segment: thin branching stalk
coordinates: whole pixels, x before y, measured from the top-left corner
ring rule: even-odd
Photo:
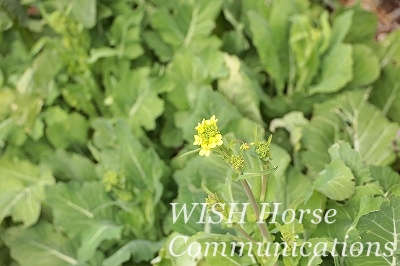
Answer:
[[[257,219],[261,219],[260,214],[260,210],[253,193],[247,181],[248,180],[241,180],[242,185],[244,189],[252,207],[257,218]],[[265,223],[261,223],[257,222],[257,224],[259,228],[264,242],[271,242],[271,237],[267,227]]]
[[[254,243],[258,242],[250,236],[246,231],[237,224],[235,224],[235,229],[237,229],[242,235],[244,237],[248,240]]]

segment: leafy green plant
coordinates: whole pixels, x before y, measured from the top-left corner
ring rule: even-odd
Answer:
[[[394,265],[398,257],[398,245],[394,256],[346,256],[284,257],[280,254],[267,258],[235,255],[230,257],[197,255],[174,257],[168,248],[179,253],[192,243],[199,242],[202,248],[209,239],[229,244],[232,239],[249,241],[244,232],[257,242],[266,240],[264,228],[271,237],[269,242],[294,242],[292,236],[299,234],[299,240],[333,247],[335,238],[350,245],[360,242],[396,243],[399,184],[399,92],[400,32],[392,32],[379,42],[374,39],[377,21],[375,15],[364,10],[360,6],[328,8],[322,2],[303,0],[262,1],[258,0],[235,1],[195,0],[184,1],[136,0],[25,1],[0,0],[0,265],[220,265],[268,265],[285,263],[289,265],[359,265],[361,261],[368,265]],[[279,203],[278,217],[287,209],[294,209],[299,220],[299,209],[337,211],[335,223],[313,223],[309,217],[292,223],[270,223],[271,217],[265,217],[262,229],[254,222],[255,214],[249,206],[245,225],[196,224],[202,213],[200,209],[194,210],[188,222],[173,219],[173,204],[205,203],[205,199],[249,204],[249,189],[242,186],[246,181],[260,208],[265,203]],[[181,155],[192,150],[196,124],[214,116],[218,118],[219,137],[201,152],[211,156]],[[269,148],[264,161],[257,158],[261,143]],[[222,154],[216,156],[212,149],[220,149]],[[261,175],[268,176],[267,186]]]

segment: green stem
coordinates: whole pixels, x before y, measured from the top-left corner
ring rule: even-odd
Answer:
[[[235,224],[235,229],[237,229],[245,238],[254,243],[256,243],[256,240],[255,240],[242,228],[237,224]]]
[[[258,219],[260,219],[260,210],[253,193],[247,181],[248,180],[241,180],[242,185],[244,189],[252,207],[257,218]],[[267,227],[265,223],[258,223],[257,221],[257,224],[260,230],[264,243],[271,242],[271,237]]]
[[[262,182],[261,187],[262,185],[261,189],[260,202],[265,202],[266,196],[267,181],[267,177],[266,175],[262,175]]]
[[[268,176],[267,178],[266,174],[264,174],[261,176],[262,180],[261,185],[260,202],[265,202],[266,198],[267,182]],[[261,161],[260,166],[260,168],[263,173],[264,170],[264,168]]]

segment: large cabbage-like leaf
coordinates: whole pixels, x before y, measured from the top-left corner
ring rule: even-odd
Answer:
[[[37,166],[27,161],[17,160],[13,160],[6,158],[2,158],[0,161],[0,223],[6,217],[11,216],[14,222],[22,222],[24,226],[30,226],[36,223],[39,217],[41,210],[41,205],[45,198],[44,190],[47,185],[52,185],[55,181],[49,169]]]
[[[376,165],[388,165],[395,159],[395,155],[392,149],[392,141],[396,138],[396,134],[399,126],[395,123],[390,122],[382,115],[381,111],[367,101],[369,96],[369,91],[360,91],[348,92],[341,94],[329,101],[316,105],[313,117],[308,125],[304,129],[303,140],[303,147],[307,150],[302,153],[302,161],[313,171],[321,171],[329,160],[328,148],[338,140],[347,140],[366,163]]]
[[[151,17],[151,23],[161,37],[164,42],[167,43],[175,49],[177,49],[182,46],[187,47],[194,42],[200,42],[208,36],[215,26],[215,18],[220,12],[222,1],[218,0],[202,0],[198,1],[194,1],[182,2],[177,5],[174,5],[174,12],[172,12],[166,8],[158,8]]]
[[[8,230],[4,238],[6,243],[10,248],[12,257],[22,266],[32,266],[55,265],[64,266],[79,265],[76,252],[77,244],[76,242],[70,240],[59,231],[55,230],[53,226],[46,222],[41,222],[31,228],[24,230],[15,227]]]
[[[145,68],[141,68],[131,71],[125,71],[125,72],[117,84],[110,89],[110,98],[111,103],[110,107],[116,117],[117,116],[126,118],[134,131],[138,132],[142,127],[147,130],[153,130],[156,126],[155,120],[164,111],[164,102],[158,96],[156,89],[151,86],[149,78],[149,69]]]
[[[372,212],[360,218],[357,228],[361,238],[362,243],[379,243],[375,247],[371,249],[369,256],[368,255],[366,249],[361,256],[353,258],[351,255],[347,259],[350,265],[360,265],[360,261],[363,259],[369,263],[363,263],[363,265],[385,265],[392,266],[397,265],[400,261],[399,255],[400,239],[400,197],[394,197],[386,200],[378,211]]]

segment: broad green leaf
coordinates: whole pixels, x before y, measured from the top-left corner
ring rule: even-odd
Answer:
[[[388,64],[382,70],[380,78],[374,83],[373,88],[371,94],[370,101],[375,105],[382,110],[382,114],[392,120],[400,124],[400,119],[399,115],[400,109],[400,76],[398,75],[400,68],[393,64]],[[395,43],[394,43],[393,45],[399,45]]]
[[[391,168],[392,167],[386,166],[376,166],[371,165],[369,168],[371,175],[374,180],[378,180],[384,191],[386,192],[390,190],[393,187],[400,184],[400,175]]]
[[[328,150],[329,154],[330,154],[331,160],[340,160],[344,162],[346,166],[350,168],[355,178],[356,185],[361,185],[368,182],[372,180],[369,170],[367,165],[364,164],[360,155],[354,150],[353,150],[348,142],[340,141],[331,146]]]
[[[22,230],[16,227],[7,230],[4,238],[6,243],[10,248],[12,257],[22,266],[33,266],[54,265],[67,266],[80,264],[76,256],[76,251],[77,243],[68,239],[62,232],[55,229],[53,225],[43,221],[28,229]]]
[[[324,170],[319,173],[318,178],[314,181],[313,186],[314,188],[331,199],[336,200],[344,200],[352,196],[355,192],[355,186],[354,177],[350,169],[340,160],[336,159],[327,165]]]
[[[109,41],[111,45],[116,47],[118,53],[118,57],[125,57],[129,59],[134,59],[138,57],[144,53],[143,49],[140,43],[140,24],[142,20],[144,14],[143,9],[139,8],[139,9],[132,12],[134,14],[128,14],[120,15],[115,18],[110,30],[111,30],[110,40]]]
[[[379,55],[379,58],[381,58],[381,67],[384,68],[388,66],[391,66],[395,68],[399,68],[396,62],[398,62],[400,58],[400,42],[399,44],[400,36],[400,32],[398,31],[392,31],[385,36],[384,40],[377,45],[374,46]]]
[[[46,202],[52,209],[54,221],[54,225],[64,229],[71,237],[81,235],[87,230],[94,227],[101,227],[101,224],[107,224],[113,220],[113,210],[112,201],[105,192],[103,186],[100,182],[86,182],[82,184],[76,182],[64,183],[59,183],[52,187],[46,188]]]
[[[203,63],[199,57],[194,60],[192,53],[187,50],[177,53],[166,71],[167,78],[175,84],[174,89],[168,95],[168,99],[173,105],[173,106],[179,110],[184,110],[191,107],[198,100],[197,97],[199,93],[199,89],[207,85],[208,83],[207,71]]]
[[[371,212],[378,210],[384,200],[384,194],[379,184],[375,183],[368,183],[368,184],[361,186],[356,187],[356,192],[354,196],[347,202],[347,206],[352,207],[354,210],[348,209],[349,212],[354,212],[349,216],[355,215],[354,222],[353,220],[352,227],[356,225],[360,217]]]
[[[251,32],[253,36],[253,43],[257,49],[258,54],[261,62],[265,70],[272,78],[276,84],[279,91],[283,90],[284,82],[284,77],[281,70],[281,66],[280,59],[278,55],[278,47],[274,40],[274,35],[268,21],[259,14],[254,11],[248,11],[248,17],[250,22],[250,26]]]
[[[27,134],[36,140],[43,136],[43,128],[38,127],[39,124],[42,123],[39,117],[43,107],[44,102],[41,97],[31,95],[31,94],[22,94],[16,93],[14,100],[10,106],[10,115],[9,117],[12,121],[14,126],[13,131],[9,136],[11,142],[14,137],[19,138],[14,135],[19,135],[15,132],[18,126],[21,130],[20,134],[21,133]],[[20,141],[15,141],[14,144],[21,145],[26,139],[27,136],[20,136],[21,138],[25,138]]]
[[[154,53],[159,57],[160,61],[165,62],[170,61],[173,56],[173,52],[172,48],[162,41],[161,37],[153,31],[147,31],[143,33],[143,37],[147,45],[152,49],[153,49]]]
[[[72,1],[71,15],[75,18],[79,20],[86,28],[92,28],[96,25],[97,15],[97,9],[96,2],[98,1],[92,0],[78,0],[73,2]]]
[[[331,49],[323,59],[321,66],[322,70],[321,76],[319,81],[316,86],[311,86],[308,90],[309,94],[322,93],[332,93],[338,91],[345,86],[348,82],[352,80],[353,76],[353,56],[352,58],[353,49],[351,45],[345,44],[339,44]]]
[[[239,11],[237,8],[241,6],[236,3],[225,2],[222,10],[225,17],[228,22],[232,25],[234,29],[229,31],[225,31],[222,38],[223,42],[221,49],[231,54],[238,54],[243,51],[249,49],[249,43],[244,33],[244,25],[237,16]]]
[[[359,236],[356,229],[356,226],[361,216],[365,215],[371,212],[379,210],[381,205],[384,200],[383,196],[383,192],[377,183],[369,183],[364,185],[355,187],[355,194],[344,203],[340,203],[332,201],[327,201],[326,209],[332,209],[336,210],[336,215],[334,216],[335,222],[332,224],[328,224],[323,222],[318,225],[318,235],[325,235],[343,241],[350,243],[358,239]],[[347,234],[348,238],[345,238]]]
[[[89,84],[69,84],[61,89],[61,93],[64,99],[71,107],[83,112],[91,116],[96,116],[97,111],[92,101],[96,94],[93,92],[99,88],[91,89]]]
[[[154,258],[154,256],[158,250],[162,247],[162,242],[152,242],[147,240],[143,240],[137,239],[139,240],[133,240],[124,245],[108,258],[104,260],[103,265],[106,266],[112,266],[121,265],[132,257],[133,261],[137,263],[144,261],[149,261]]]
[[[25,72],[20,76],[16,85],[18,92],[24,95],[33,94],[33,95],[37,94],[43,97],[42,100],[45,99],[47,103],[52,103],[58,94],[57,90],[58,86],[55,79],[56,76],[63,66],[63,64],[59,57],[60,57],[59,53],[54,49],[46,49],[36,56],[30,67],[25,69]]]
[[[0,135],[2,139],[1,146],[4,146],[5,142],[2,140],[7,140],[7,142],[12,144],[18,147],[22,146],[26,141],[27,140],[27,136],[25,131],[21,126],[15,125],[11,118],[10,118],[1,122],[0,131]]]
[[[400,228],[400,197],[393,197],[386,200],[378,211],[372,212],[360,218],[357,228],[363,243],[369,242],[373,243],[375,242],[379,243],[379,251],[372,247],[371,256],[373,261],[378,263],[374,265],[397,265],[399,258],[398,248],[400,244],[399,234]],[[362,257],[366,258],[366,254],[365,250]],[[377,252],[381,256],[376,256],[375,252]],[[347,260],[352,261],[350,257]]]
[[[139,68],[132,71],[129,71],[123,75],[117,84],[112,88],[110,88],[110,99],[111,103],[110,108],[115,116],[126,117],[134,132],[138,132],[142,127],[147,130],[153,130],[156,126],[155,119],[163,112],[164,104],[163,100],[159,98],[154,88],[150,86],[149,73],[149,69],[145,68]]]
[[[45,199],[44,187],[53,185],[55,182],[54,178],[48,168],[35,165],[28,161],[24,161],[15,159],[11,159],[3,157],[0,161],[0,221],[3,221],[6,217],[11,216],[14,222],[22,222],[24,227],[28,227],[34,224],[38,221],[41,211],[41,205]]]
[[[169,92],[167,98],[178,110],[184,110],[188,108],[192,108],[197,102],[201,90],[206,87],[210,87],[213,79],[224,77],[228,74],[224,61],[223,53],[211,45],[210,47],[197,52],[196,54],[189,50],[188,49],[177,52],[167,69],[165,78],[174,85],[173,90]]]
[[[333,99],[320,104],[315,105],[315,109],[313,117],[308,126],[304,128],[303,140],[303,146],[305,150],[302,155],[302,160],[312,172],[318,172],[322,170],[325,164],[329,162],[328,148],[338,140],[346,140],[351,144],[354,150],[360,154],[362,158],[367,164],[380,165],[387,165],[394,161],[394,154],[392,151],[392,142],[396,135],[398,129],[398,125],[390,122],[382,115],[381,111],[367,101],[369,97],[369,91],[359,90],[340,94]]]
[[[84,232],[82,232],[80,246],[77,252],[77,258],[81,261],[87,261],[94,257],[96,250],[101,243],[106,240],[112,241],[113,240],[118,240],[121,238],[121,234],[123,227],[118,225],[112,224],[101,223],[97,224],[94,224],[86,228]]]
[[[247,72],[243,63],[235,56],[231,56],[225,53],[224,57],[225,63],[229,71],[229,76],[225,78],[220,79],[218,83],[218,90],[222,92],[229,101],[236,105],[243,114],[248,117],[257,122],[262,123],[262,119],[260,114],[259,105],[259,94],[261,93],[261,89],[257,83],[253,81],[251,77]]]
[[[209,35],[215,26],[215,19],[221,10],[222,1],[218,0],[203,0],[199,1],[181,2],[179,4],[173,5],[174,9],[174,13],[165,8],[158,8],[151,17],[151,23],[153,27],[159,34],[164,42],[168,43],[175,50],[181,47],[187,47],[209,36]]]
[[[72,182],[68,183],[60,183],[50,189],[46,190],[47,199],[47,203],[52,209],[54,221],[54,225],[65,230],[69,237],[80,239],[79,249],[77,251],[77,258],[81,261],[88,261],[93,257],[99,245],[105,240],[109,240],[120,239],[121,235],[122,226],[116,225],[113,221],[114,208],[112,202],[105,192],[103,186],[100,182],[89,182],[81,184],[77,182]]]
[[[164,117],[165,121],[164,125],[162,127],[160,137],[161,143],[166,147],[171,147],[175,148],[180,147],[183,143],[182,131],[180,129],[176,128],[174,121],[174,117],[170,116],[166,116],[168,117]],[[175,113],[176,109],[168,102],[166,102],[165,109],[165,113]]]
[[[352,19],[354,14],[354,10],[349,10],[345,12],[336,16],[333,21],[332,32],[332,34],[329,49],[331,49],[335,47],[344,40],[345,37],[348,32],[349,31],[352,24]]]
[[[372,83],[379,77],[380,71],[380,67],[378,58],[372,50],[372,49],[365,45],[361,44],[356,44],[352,46],[353,48],[353,62],[354,60],[353,69],[353,77],[351,81],[347,85],[348,87],[365,86]]]
[[[46,164],[50,166],[53,172],[57,179],[65,181],[72,180],[96,180],[96,175],[94,165],[88,158],[78,154],[74,153],[69,153],[63,150],[56,150],[51,155],[47,154],[44,158]]]
[[[87,139],[88,124],[85,118],[81,114],[73,112],[69,114],[63,109],[57,106],[55,106],[46,110],[44,117],[47,126],[45,132],[47,137],[51,144],[57,148],[64,148],[75,145],[82,145],[86,143]]]
[[[360,5],[356,5],[352,10],[354,13],[352,17],[352,23],[350,28],[348,31],[344,41],[348,43],[368,43],[373,41],[377,31],[378,18],[375,13],[367,10]]]

